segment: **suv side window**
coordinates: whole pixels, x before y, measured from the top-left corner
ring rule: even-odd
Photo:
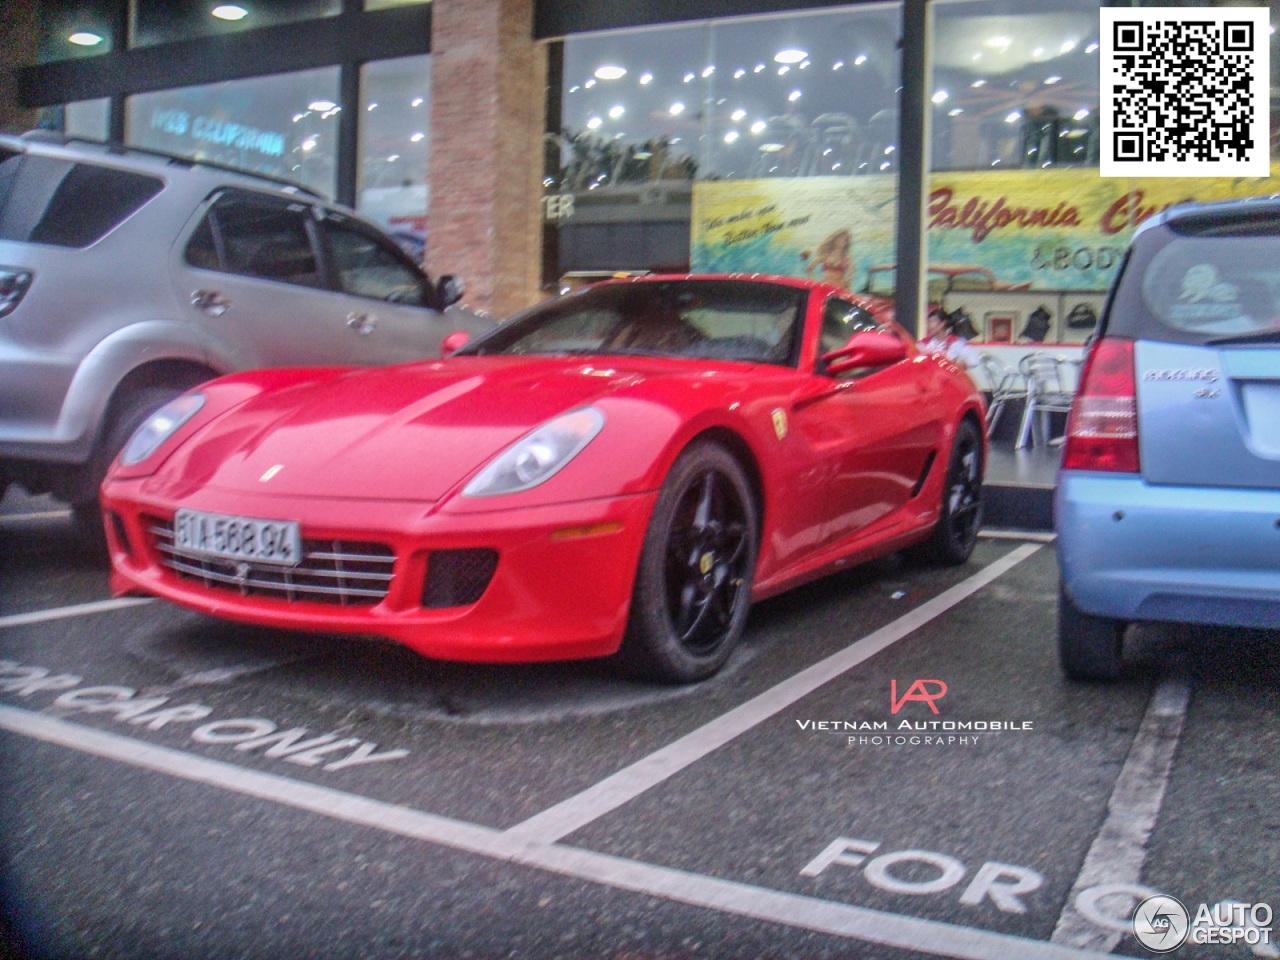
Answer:
[[[358,224],[337,214],[330,214],[325,218],[324,227],[332,254],[332,261],[339,286],[344,292],[370,298],[402,303],[423,304],[424,277],[408,263],[398,249],[365,230]]]
[[[305,203],[258,195],[243,191],[227,190],[217,199],[189,241],[185,254],[187,262],[196,267],[304,286],[319,287],[323,286],[310,230],[311,207]]]
[[[143,206],[163,188],[163,181],[154,177],[97,165],[47,157],[5,153],[0,164],[0,239],[76,248],[86,247],[99,240]]]

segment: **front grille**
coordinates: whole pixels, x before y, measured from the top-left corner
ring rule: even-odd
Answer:
[[[386,597],[393,575],[395,554],[387,545],[355,541],[304,539],[302,545],[303,559],[295,567],[230,559],[196,556],[175,547],[172,522],[149,517],[148,529],[162,565],[182,578],[198,582],[207,588],[233,591],[242,596],[265,596],[297,601],[307,601],[347,606],[373,606]]]
[[[484,548],[433,550],[429,556],[422,600],[423,608],[434,609],[469,605],[478,601],[494,575],[498,560],[498,551]]]

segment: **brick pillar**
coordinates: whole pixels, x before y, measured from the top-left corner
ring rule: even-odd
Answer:
[[[431,146],[427,265],[432,274],[455,273],[466,283],[465,305],[503,317],[540,300],[542,143],[545,111],[546,48],[532,40],[533,0],[432,0]]]

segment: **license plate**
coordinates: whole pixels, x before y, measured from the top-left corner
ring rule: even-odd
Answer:
[[[300,531],[298,522],[267,520],[181,509],[175,513],[174,530],[174,546],[183,553],[196,556],[234,559],[293,566],[302,560]]]

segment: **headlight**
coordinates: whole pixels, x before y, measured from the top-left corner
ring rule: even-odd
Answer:
[[[479,497],[514,493],[530,489],[549,479],[575,457],[600,431],[604,424],[604,415],[593,407],[584,407],[562,415],[546,423],[508,448],[479,473],[463,490],[463,496]]]
[[[139,463],[151,456],[167,439],[201,409],[205,401],[204,394],[192,393],[177,397],[152,414],[133,435],[125,446],[121,455],[121,465],[131,466]]]

